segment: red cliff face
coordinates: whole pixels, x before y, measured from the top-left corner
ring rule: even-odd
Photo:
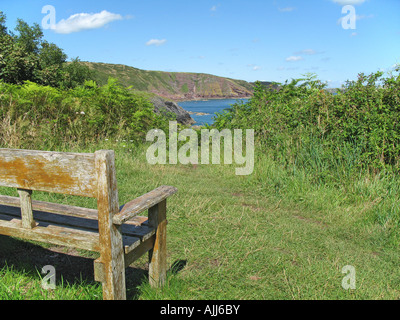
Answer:
[[[96,80],[99,84],[106,84],[109,77],[117,78],[122,84],[140,91],[151,92],[166,99],[175,101],[224,98],[246,98],[252,96],[253,85],[244,81],[220,77],[208,74],[196,73],[174,72],[150,71],[143,70],[123,65],[119,65],[100,63],[94,63],[84,62],[94,73]]]
[[[249,86],[245,87],[231,79],[204,74],[182,73],[171,74],[171,86],[162,88],[152,88],[150,91],[167,99],[176,101],[183,100],[191,100],[229,98],[246,98],[252,96],[252,91]]]

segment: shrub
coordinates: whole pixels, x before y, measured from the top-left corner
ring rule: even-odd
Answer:
[[[385,79],[380,71],[369,75],[359,74],[357,81],[349,81],[339,90],[335,94],[327,91],[324,84],[311,75],[301,79],[296,79],[279,86],[278,90],[267,88],[259,83],[256,86],[254,95],[248,103],[237,103],[229,110],[218,115],[215,121],[216,128],[254,128],[259,142],[263,146],[277,158],[289,163],[297,161],[304,150],[311,150],[317,145],[322,148],[320,153],[333,161],[348,154],[349,146],[357,151],[359,163],[374,169],[389,167],[398,170],[400,166],[400,128],[399,124],[400,108],[400,80],[399,67]]]
[[[52,148],[71,143],[76,143],[84,145],[107,138],[112,139],[124,138],[138,142],[143,140],[148,130],[155,128],[167,129],[167,119],[155,113],[154,108],[150,101],[141,95],[134,93],[123,87],[114,79],[110,79],[107,85],[99,88],[94,81],[87,81],[84,86],[77,87],[73,89],[60,89],[41,85],[28,81],[21,85],[0,83],[0,116],[2,128],[0,132],[0,144],[6,146],[31,148],[40,147]]]

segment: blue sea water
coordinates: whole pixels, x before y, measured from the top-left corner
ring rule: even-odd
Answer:
[[[213,119],[216,115],[216,112],[220,112],[225,109],[230,108],[232,104],[234,104],[239,101],[243,101],[244,103],[248,101],[248,99],[213,99],[209,100],[193,101],[189,101],[177,102],[181,107],[187,111],[192,112],[197,112],[206,113],[210,115],[203,115],[201,116],[194,114],[190,116],[197,122],[193,125],[202,125],[207,124],[211,125],[214,121]]]

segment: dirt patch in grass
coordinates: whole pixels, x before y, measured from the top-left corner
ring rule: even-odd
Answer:
[[[246,203],[242,203],[243,208],[244,207],[247,207],[251,209],[253,211],[259,211],[263,210],[263,208],[250,204]]]
[[[326,228],[329,226],[326,223],[321,221],[308,218],[297,215],[298,216],[293,216],[296,218],[300,220],[305,221],[309,223],[315,224],[321,227],[322,228]]]

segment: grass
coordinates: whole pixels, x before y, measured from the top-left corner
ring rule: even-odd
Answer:
[[[168,281],[163,289],[151,289],[146,278],[146,258],[139,259],[128,273],[128,298],[141,300],[156,299],[218,300],[311,299],[400,299],[400,277],[398,239],[390,214],[396,199],[398,180],[383,176],[373,176],[366,174],[338,186],[315,182],[308,173],[300,168],[289,170],[265,155],[257,155],[255,171],[252,176],[235,176],[235,165],[149,165],[146,161],[144,148],[123,147],[101,142],[92,148],[78,151],[90,152],[103,148],[116,150],[120,203],[126,202],[161,185],[174,185],[180,192],[168,201]],[[43,248],[39,245],[0,237],[0,299],[101,299],[101,285],[93,282],[92,257],[82,251],[67,256],[60,248]],[[57,282],[55,291],[47,291],[41,288],[41,269],[44,264],[57,264]],[[35,193],[35,199],[61,202],[66,204],[92,207],[96,204],[87,199]],[[341,269],[348,264],[356,268],[356,290],[344,290],[341,285],[344,276]],[[48,259],[20,258],[28,250]],[[0,194],[13,194],[13,190],[1,188]],[[64,266],[78,265],[75,271]]]

